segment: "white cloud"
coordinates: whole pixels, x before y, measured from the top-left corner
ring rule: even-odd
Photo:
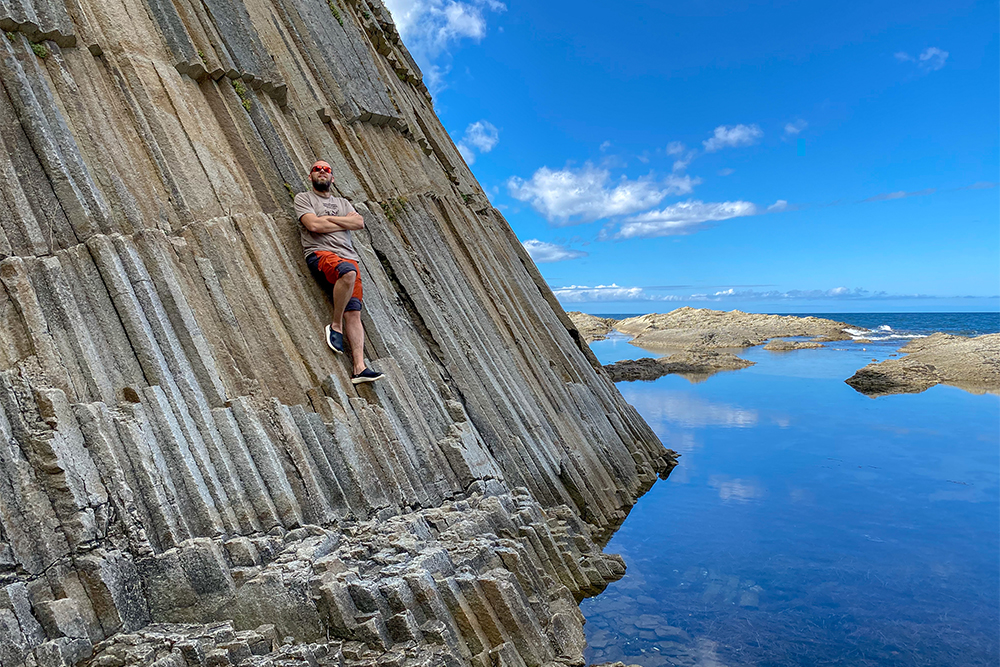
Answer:
[[[555,244],[541,241],[536,239],[530,239],[523,242],[522,244],[535,263],[548,263],[580,258],[587,256],[588,253],[571,249],[565,246]]]
[[[592,287],[574,285],[563,287],[553,288],[553,293],[561,302],[579,302],[621,301],[644,300],[663,300],[648,295],[639,287],[621,287],[613,283],[609,285],[599,285]]]
[[[851,289],[842,286],[826,290],[792,290],[786,291],[774,290],[764,291],[727,289],[716,292],[710,295],[703,295],[710,300],[723,300],[730,299],[753,300],[827,299],[831,298],[846,299],[871,298],[906,298],[900,295],[894,295],[890,297],[886,292],[873,292],[860,288]]]
[[[600,144],[599,149],[602,153],[609,149],[612,145],[612,144],[609,139],[605,141]]]
[[[618,231],[612,236],[617,239],[646,238],[693,233],[702,223],[719,221],[737,217],[756,215],[761,212],[755,204],[745,201],[710,202],[706,203],[698,200],[689,200],[670,205],[661,210],[650,211],[626,219]]]
[[[713,152],[723,148],[747,146],[755,144],[763,135],[763,131],[756,125],[749,125],[740,124],[733,126],[719,126],[715,128],[713,136],[703,142],[706,152]]]
[[[697,177],[692,178],[691,176],[687,175],[680,176],[675,174],[671,174],[664,180],[667,188],[667,193],[673,195],[686,195],[692,193],[694,186],[701,183],[701,179]]]
[[[786,124],[784,130],[786,135],[791,136],[800,134],[808,125],[807,121],[800,119]]]
[[[759,291],[752,289],[730,288],[711,292],[688,294],[662,294],[650,293],[663,288],[624,287],[613,283],[609,285],[599,285],[592,287],[571,285],[566,287],[553,288],[553,292],[562,303],[574,303],[624,301],[664,302],[683,304],[695,303],[714,304],[725,307],[725,303],[755,301],[777,302],[792,301],[870,301],[955,298],[971,298],[967,297],[944,297],[919,294],[891,294],[884,291],[872,291],[861,288],[836,287],[829,289],[813,289],[773,290]]]
[[[685,145],[681,142],[677,141],[673,141],[668,144],[666,151],[668,155],[680,155],[684,153],[686,149]]]
[[[676,173],[685,170],[697,154],[697,150],[688,150],[682,142],[675,141],[668,144],[666,151],[668,155],[676,156],[676,160],[673,164],[672,170]]]
[[[949,54],[948,52],[935,47],[929,47],[919,55],[919,61],[924,68],[932,71],[940,69],[944,67]]]
[[[399,33],[425,73],[425,81],[432,93],[441,91],[445,86],[443,76],[450,70],[450,66],[442,66],[434,62],[438,57],[447,56],[451,47],[466,39],[479,43],[486,34],[488,12],[506,12],[506,5],[496,0],[385,0],[385,4],[391,13]]]
[[[927,188],[922,190],[909,192],[903,191],[898,191],[878,194],[861,201],[863,202],[875,202],[892,200],[918,196],[924,196],[932,194],[936,192],[936,188]]]
[[[727,176],[732,174],[735,173],[735,169],[729,168],[724,168],[718,171],[718,176]]]
[[[469,125],[465,133],[464,142],[476,148],[482,153],[488,153],[496,146],[499,140],[498,132],[497,128],[487,121],[481,120]]]
[[[475,152],[463,142],[459,142],[457,145],[457,149],[465,161],[467,165],[472,166],[475,161]]]
[[[789,208],[787,200],[777,200],[775,203],[767,207],[767,212],[780,212],[788,209]]]
[[[497,128],[487,121],[482,120],[471,124],[467,127],[463,137],[458,144],[457,148],[468,165],[472,165],[475,160],[477,150],[481,153],[488,153],[499,143],[499,134]]]
[[[693,186],[694,181],[678,181],[660,184],[651,177],[630,180],[624,177],[613,183],[609,171],[588,163],[579,169],[566,168],[561,170],[553,170],[543,166],[527,181],[515,176],[508,180],[508,189],[514,198],[527,202],[553,224],[562,225],[575,224],[634,213],[656,205],[671,192],[681,192],[686,188]]]
[[[928,47],[916,57],[911,56],[906,52],[901,51],[894,54],[894,57],[901,62],[910,62],[917,63],[920,69],[926,72],[939,70],[944,67],[949,56],[949,52],[936,47]]]

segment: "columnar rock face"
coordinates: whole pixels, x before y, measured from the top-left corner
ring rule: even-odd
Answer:
[[[546,665],[582,663],[582,620],[574,602],[622,575],[623,564],[596,546],[672,459],[591,356],[500,214],[490,205],[441,126],[417,69],[379,0],[0,0],[0,206],[0,665]],[[358,389],[321,339],[329,307],[304,266],[290,201],[310,163],[319,157],[334,165],[336,186],[364,214],[367,230],[358,233],[371,361],[388,379]]]

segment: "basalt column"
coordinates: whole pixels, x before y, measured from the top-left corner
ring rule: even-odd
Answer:
[[[0,0],[0,371],[0,666],[414,665],[549,665],[582,663],[582,618],[575,604],[623,574],[623,562],[597,546],[673,459],[591,356],[500,213],[492,208],[436,117],[422,77],[379,0]],[[321,337],[330,310],[302,260],[291,199],[317,157],[333,164],[337,190],[365,216],[366,229],[355,234],[365,292],[369,358],[388,378],[360,388],[351,385],[347,361],[331,354]]]

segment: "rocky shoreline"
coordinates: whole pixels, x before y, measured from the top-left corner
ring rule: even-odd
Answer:
[[[928,337],[914,340],[898,350],[907,356],[866,365],[845,382],[861,393],[874,397],[905,393],[918,393],[939,384],[951,385],[976,394],[989,393],[1000,394],[1000,334],[989,334],[971,338],[936,333]]]
[[[614,331],[633,336],[629,343],[641,348],[668,353],[665,357],[624,360],[603,366],[613,381],[651,381],[668,374],[677,374],[697,382],[717,372],[749,367],[755,363],[736,356],[731,352],[763,344],[763,349],[776,352],[824,348],[823,342],[850,341],[859,344],[871,344],[873,340],[853,337],[844,330],[852,328],[850,324],[822,318],[745,313],[737,310],[728,312],[684,307],[665,314],[652,314],[618,320],[573,311],[567,314],[588,343],[605,338]],[[975,393],[1000,393],[1000,334],[989,334],[972,338],[938,333],[914,340],[899,350],[904,357],[868,364],[845,382],[860,392],[873,397],[901,393],[918,393],[938,384],[947,384]],[[786,339],[807,336],[812,338],[806,341]]]
[[[850,324],[821,318],[771,315],[683,307],[665,314],[652,314],[620,320],[599,317],[579,312],[566,313],[578,328],[582,338],[589,343],[606,338],[609,333],[616,331],[632,336],[631,344],[644,349],[666,352],[668,356],[659,359],[647,358],[622,361],[604,366],[614,381],[653,380],[667,374],[678,374],[693,381],[701,381],[717,372],[747,368],[755,363],[740,358],[731,352],[767,343],[763,349],[777,352],[824,347],[819,341],[851,340],[851,336],[844,331]],[[812,336],[813,341],[788,341],[779,338]]]

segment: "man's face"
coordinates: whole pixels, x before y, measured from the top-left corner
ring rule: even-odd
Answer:
[[[329,164],[324,161],[318,161],[311,167],[310,178],[314,189],[321,192],[325,192],[329,190],[333,182],[332,170]]]

